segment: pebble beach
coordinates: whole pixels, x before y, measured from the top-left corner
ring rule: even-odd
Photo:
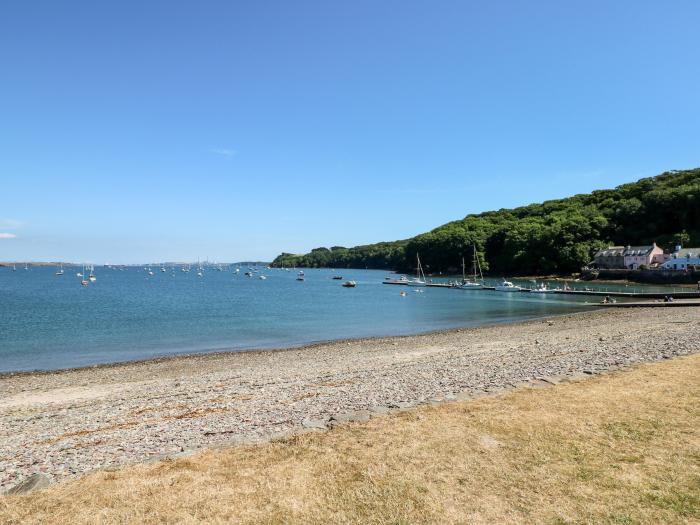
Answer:
[[[4,374],[0,376],[0,493],[34,473],[43,473],[55,483],[94,470],[188,454],[202,448],[253,442],[304,431],[321,430],[348,421],[356,421],[424,404],[495,394],[517,387],[549,385],[700,351],[700,310],[692,308],[597,311],[516,323],[445,331],[413,336],[336,341],[293,349],[196,355],[53,372]]]

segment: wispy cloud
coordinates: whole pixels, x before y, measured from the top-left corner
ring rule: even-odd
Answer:
[[[17,237],[15,234],[9,233],[0,233],[0,239],[13,239]]]
[[[220,155],[228,157],[234,157],[237,153],[238,152],[234,149],[226,148],[210,148],[210,152]]]
[[[21,221],[13,219],[7,218],[3,219],[0,219],[0,228],[13,230],[21,227],[23,223]]]

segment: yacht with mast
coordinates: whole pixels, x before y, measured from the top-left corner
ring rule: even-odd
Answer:
[[[463,276],[462,283],[458,288],[467,289],[483,289],[483,276],[477,254],[476,249],[474,244],[473,247],[473,280],[467,280],[465,274],[465,268],[464,257],[462,260],[462,264]],[[477,282],[477,268],[480,279],[481,282]]]
[[[402,276],[401,282],[405,280],[405,284],[411,286],[426,286],[427,283],[424,271],[421,263],[420,258],[418,253],[416,253],[417,262],[416,273],[416,277],[410,280]]]

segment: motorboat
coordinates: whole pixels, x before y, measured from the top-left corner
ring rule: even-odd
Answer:
[[[337,275],[332,277],[333,280],[342,280],[343,278],[344,277],[340,276]]]
[[[515,285],[511,282],[504,280],[500,285],[496,285],[495,288],[496,291],[507,292],[519,292],[521,289],[521,287]]]
[[[265,280],[268,278],[264,275],[260,275],[259,278],[261,280]]]
[[[342,286],[348,288],[352,288],[356,287],[356,282],[353,280],[349,280],[351,281],[346,281],[346,282],[342,284]]]

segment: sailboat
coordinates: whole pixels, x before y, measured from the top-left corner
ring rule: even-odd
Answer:
[[[91,265],[90,268],[90,273],[88,278],[90,282],[95,282],[96,280],[96,278],[94,274],[94,265]]]
[[[16,265],[14,264],[13,263],[13,267],[12,271],[15,272],[16,272]]]
[[[90,283],[89,282],[84,276],[85,272],[85,265],[83,265],[82,273],[80,272],[77,273],[77,276],[81,277],[81,284],[82,286],[86,286]]]
[[[424,272],[420,260],[418,252],[416,255],[417,259],[416,277],[413,279],[406,282],[407,285],[412,286],[426,286],[426,280]]]
[[[465,276],[465,270],[464,257],[462,261],[463,279],[460,288],[465,289],[479,289],[483,288],[483,275],[480,266],[476,250],[475,245],[473,245],[473,280],[467,280]],[[477,267],[481,279],[481,283],[477,282]]]
[[[58,276],[64,275],[64,272],[62,264],[61,265],[59,270],[55,272],[55,275]]]

